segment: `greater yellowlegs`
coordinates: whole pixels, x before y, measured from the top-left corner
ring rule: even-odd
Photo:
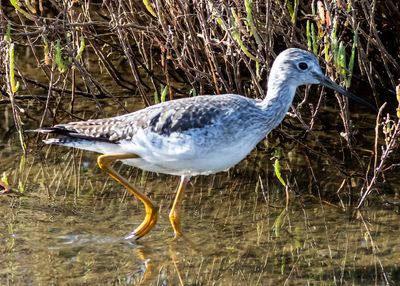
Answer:
[[[110,118],[60,124],[53,127],[37,129],[38,132],[60,135],[60,137],[44,140],[45,143],[67,146],[102,153],[97,160],[99,167],[127,189],[144,204],[146,213],[144,221],[128,237],[140,238],[150,231],[157,221],[157,209],[150,199],[131,184],[111,167],[112,163],[117,161],[149,171],[181,176],[181,180],[169,216],[176,237],[182,234],[179,221],[182,197],[186,184],[191,176],[206,175],[227,170],[245,158],[256,145],[260,141],[283,120],[293,100],[297,86],[308,84],[320,84],[333,89],[354,100],[365,105],[371,106],[368,102],[354,95],[332,81],[323,74],[315,56],[309,52],[300,49],[292,48],[280,53],[272,66],[268,82],[268,90],[264,99],[259,101],[234,94],[207,96],[200,96],[175,100],[158,104],[129,114]]]

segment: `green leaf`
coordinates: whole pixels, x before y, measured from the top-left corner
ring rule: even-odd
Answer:
[[[279,159],[277,159],[279,158],[275,159],[274,166],[274,171],[276,176],[284,187],[286,187],[286,184],[283,178],[282,177],[281,172],[281,168]]]
[[[76,60],[80,60],[82,56],[82,54],[85,48],[85,43],[84,38],[82,35],[80,38],[80,46],[78,50],[77,54],[75,58]]]
[[[62,51],[61,47],[60,40],[57,40],[55,50],[55,62],[60,72],[62,73],[66,72],[68,68],[65,60],[62,55]]]
[[[143,0],[143,4],[144,4],[148,12],[154,17],[158,16],[156,14],[156,13],[151,5],[148,0]]]
[[[14,72],[15,66],[15,54],[14,43],[12,43],[9,48],[9,72],[11,88],[12,93],[15,94],[18,90],[19,86],[19,82],[16,82],[15,79],[15,70]]]
[[[161,85],[162,90],[161,95],[161,102],[165,102],[166,101],[166,97],[168,93],[168,86],[163,87],[163,85]]]

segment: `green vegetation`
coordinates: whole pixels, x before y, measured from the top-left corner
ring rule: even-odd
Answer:
[[[62,52],[60,41],[61,40],[57,40],[55,48],[55,55],[54,55],[56,66],[57,64],[58,69],[61,73],[65,73],[67,71],[68,67],[68,65],[66,61],[63,57]]]

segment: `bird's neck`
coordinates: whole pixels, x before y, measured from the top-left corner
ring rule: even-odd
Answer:
[[[290,80],[281,78],[271,73],[268,83],[268,89],[266,95],[264,99],[260,104],[261,109],[272,119],[269,123],[274,128],[281,123],[289,109],[293,101],[295,94],[297,86],[292,84],[290,84]]]

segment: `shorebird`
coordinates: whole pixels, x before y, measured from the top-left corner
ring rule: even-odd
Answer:
[[[244,159],[269,132],[281,123],[293,101],[297,86],[312,84],[320,84],[330,88],[358,102],[373,108],[369,103],[349,92],[325,76],[321,69],[317,59],[312,53],[296,48],[292,48],[284,51],[278,55],[272,66],[268,82],[268,89],[264,99],[259,101],[236,94],[210,95],[179,99],[157,104],[135,112],[115,117],[59,124],[49,128],[39,128],[37,132],[54,134],[59,136],[44,141],[45,143],[65,146],[102,153],[97,159],[98,166],[128,190],[144,204],[146,214],[144,220],[127,238],[140,238],[149,232],[157,222],[157,209],[150,199],[114,170],[111,165],[116,161],[148,171],[180,176],[180,182],[174,202],[168,215],[176,237],[182,234],[180,223],[180,207],[186,184],[191,176],[206,175],[227,170]]]

